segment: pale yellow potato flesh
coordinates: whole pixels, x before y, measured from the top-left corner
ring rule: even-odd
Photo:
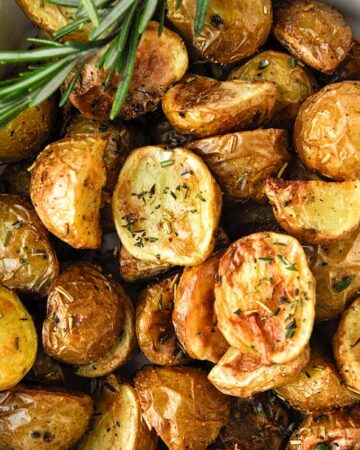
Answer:
[[[306,243],[315,244],[341,239],[359,226],[360,220],[360,182],[352,181],[333,183],[322,181],[287,181],[279,179],[268,179],[265,185],[265,192],[273,208],[274,215],[281,226],[291,235]]]
[[[214,247],[222,203],[220,190],[209,170],[201,159],[190,151],[179,147],[170,150],[159,147],[148,146],[134,150],[127,159],[121,171],[113,196],[113,214],[116,228],[122,244],[130,254],[137,258],[161,264],[168,264],[188,266],[199,264],[210,255]]]

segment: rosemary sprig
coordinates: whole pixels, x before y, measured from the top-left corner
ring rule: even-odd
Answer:
[[[109,118],[114,120],[119,114],[127,96],[133,75],[137,48],[142,35],[158,10],[159,14],[159,36],[163,31],[166,13],[166,0],[45,0],[50,3],[74,9],[70,23],[53,33],[53,39],[28,38],[28,42],[35,48],[23,51],[0,51],[0,64],[36,63],[36,68],[29,65],[28,70],[11,79],[0,81],[0,128],[4,126],[26,108],[38,105],[48,98],[63,85],[65,81],[68,81],[59,104],[63,106],[69,99],[86,61],[95,54],[102,53],[98,66],[109,72],[104,88],[107,88],[113,76],[117,73],[119,80]],[[199,35],[204,23],[210,0],[197,0],[197,4],[194,30],[195,36]],[[87,41],[78,42],[70,39],[65,42],[60,42],[64,37],[71,38],[71,34],[89,24],[93,27]],[[183,0],[177,0],[176,9],[181,6]]]

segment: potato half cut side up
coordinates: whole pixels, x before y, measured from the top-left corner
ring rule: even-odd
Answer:
[[[126,250],[137,258],[160,263],[189,266],[201,263],[213,250],[216,238],[215,233],[218,225],[222,202],[219,188],[203,161],[189,150],[182,148],[176,148],[169,150],[159,147],[148,146],[134,150],[127,159],[120,173],[113,197],[113,215],[118,235]]]
[[[304,350],[309,341],[313,326],[315,311],[315,280],[308,267],[305,254],[299,242],[290,236],[269,232],[263,232],[250,235],[239,240],[232,244],[221,259],[215,287],[215,307],[221,331],[230,345],[265,364],[273,363],[282,364],[295,360]]]

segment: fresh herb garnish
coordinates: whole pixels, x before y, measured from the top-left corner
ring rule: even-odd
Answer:
[[[174,160],[169,159],[167,160],[161,161],[160,163],[161,167],[165,168],[166,167],[172,166],[174,164]]]
[[[333,289],[337,292],[340,293],[349,287],[355,278],[355,276],[351,277],[347,277],[345,278],[340,282],[333,285]]]
[[[268,262],[269,263],[275,261],[271,258],[267,257],[260,257],[257,259],[264,262]]]

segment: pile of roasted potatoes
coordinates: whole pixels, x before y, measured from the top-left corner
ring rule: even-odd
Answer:
[[[360,252],[360,42],[354,38],[340,11],[319,0],[211,0],[204,28],[199,37],[193,34],[196,0],[184,0],[179,9],[175,0],[168,0],[166,27],[159,37],[157,22],[153,21],[143,35],[136,58],[134,77],[119,121],[107,120],[118,80],[114,77],[106,90],[103,85],[107,73],[97,65],[99,55],[86,62],[67,106],[59,110],[57,95],[36,108],[26,110],[0,131],[1,192],[0,199],[0,450],[160,450],[360,450]],[[54,31],[68,22],[69,9],[41,0],[16,0],[42,33]],[[87,27],[71,35],[72,39],[84,39],[89,31]]]

